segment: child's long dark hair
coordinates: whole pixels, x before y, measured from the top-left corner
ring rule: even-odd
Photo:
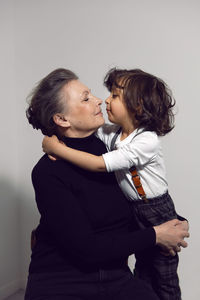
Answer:
[[[143,128],[149,131],[155,131],[160,137],[170,132],[174,127],[174,114],[172,110],[175,104],[175,101],[172,95],[170,90],[167,86],[164,81],[160,79],[153,75],[147,73],[139,69],[125,70],[113,68],[109,71],[105,77],[104,84],[110,92],[118,88],[123,90],[123,98],[128,111],[134,118],[136,120],[138,128]]]

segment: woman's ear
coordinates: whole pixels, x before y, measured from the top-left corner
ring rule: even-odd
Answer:
[[[53,116],[53,121],[54,119],[55,124],[61,127],[66,128],[70,127],[70,123],[67,119],[63,114],[58,113]]]

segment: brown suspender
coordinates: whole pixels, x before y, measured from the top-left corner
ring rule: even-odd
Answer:
[[[139,195],[142,199],[143,200],[144,200],[147,204],[148,200],[145,193],[142,185],[141,182],[139,175],[135,166],[134,166],[129,169],[129,170],[132,176],[132,180],[137,191]],[[111,151],[114,150],[115,140],[116,142],[117,137],[121,131],[121,128],[119,128],[119,129],[114,136],[111,142]],[[135,137],[139,134],[138,132]]]
[[[147,197],[146,199],[146,195],[145,193],[142,185],[140,179],[139,175],[135,166],[134,166],[128,170],[130,171],[130,172],[132,176],[132,180],[140,197],[147,203],[148,201]]]

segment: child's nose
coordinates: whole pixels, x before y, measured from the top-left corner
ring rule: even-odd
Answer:
[[[110,95],[107,99],[106,97],[105,103],[108,104],[110,103]]]

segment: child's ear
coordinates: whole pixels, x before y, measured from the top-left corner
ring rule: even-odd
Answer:
[[[138,115],[142,115],[143,111],[143,101],[142,98],[139,102],[138,100],[138,105],[136,109]]]
[[[143,107],[142,106],[138,106],[137,109],[137,111],[138,115],[142,115],[143,109]]]
[[[65,116],[62,114],[57,113],[57,115],[56,113],[53,117],[53,121],[54,119],[55,124],[61,127],[67,128],[70,127],[70,123],[67,119],[66,116]]]

